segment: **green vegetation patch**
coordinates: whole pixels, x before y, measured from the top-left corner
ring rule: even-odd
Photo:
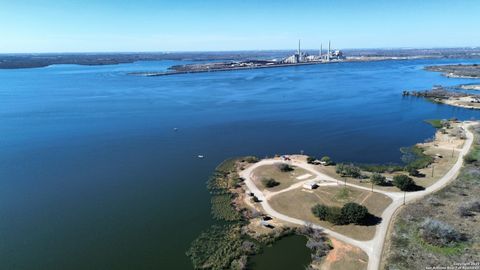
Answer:
[[[428,123],[434,127],[434,128],[439,129],[443,127],[443,121],[440,119],[428,119],[430,120],[425,120],[426,123]]]
[[[399,150],[402,152],[402,161],[408,165],[404,166],[407,168],[421,169],[426,167],[432,163],[433,163],[434,159],[434,158],[424,153],[424,149],[416,145],[415,146],[407,147],[403,147]]]
[[[444,255],[449,256],[461,254],[467,246],[468,246],[466,242],[457,243],[456,245],[450,246],[438,246],[430,244],[423,240],[418,231],[415,235],[414,240],[425,249],[430,252]]]
[[[321,220],[327,221],[333,224],[338,225],[346,225],[352,223],[357,224],[361,224],[369,214],[368,210],[366,207],[353,202],[349,202],[342,207],[335,207],[318,204],[314,205],[311,210],[313,214]]]
[[[242,217],[240,213],[236,210],[232,204],[233,195],[229,194],[222,194],[220,195],[213,195],[211,199],[212,206],[211,211],[213,217],[218,220],[233,221],[240,221]]]
[[[234,268],[231,266],[238,264],[238,260],[243,256],[256,253],[259,247],[244,237],[241,232],[241,227],[237,224],[233,225],[227,225],[221,226],[215,225],[200,234],[192,243],[186,254],[191,260],[195,269],[229,269]]]
[[[217,166],[214,172],[210,178],[207,182],[207,189],[213,194],[224,194],[229,193],[229,189],[236,187],[241,180],[236,172],[236,164],[239,159],[227,159]]]
[[[465,162],[470,163],[472,163],[480,161],[480,147],[478,146],[474,146],[466,156],[464,156],[464,158]]]
[[[336,165],[336,173],[340,174],[343,177],[348,177],[359,178],[363,175],[361,175],[361,171],[359,167],[355,166],[352,164],[345,164],[341,163]]]
[[[404,170],[404,166],[397,165],[393,164],[359,164],[358,166],[363,170],[365,171],[379,173],[391,173]]]

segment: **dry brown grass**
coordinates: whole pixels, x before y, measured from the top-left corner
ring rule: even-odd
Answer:
[[[317,224],[356,239],[361,240],[369,240],[373,238],[376,226],[366,226],[350,224],[351,225],[334,225],[325,221],[321,221],[311,213],[311,209],[314,205],[319,203],[331,206],[342,206],[347,202],[355,202],[366,206],[371,214],[379,217],[386,207],[392,202],[390,198],[382,194],[363,190],[351,187],[347,187],[348,192],[348,196],[343,196],[343,186],[322,186],[313,191],[307,191],[300,188],[295,189],[273,196],[269,201],[272,208],[281,213]]]
[[[324,270],[360,270],[367,269],[368,259],[368,255],[360,249],[352,246],[340,241],[335,239],[331,239],[331,243],[333,248],[318,266],[319,269]]]
[[[261,190],[278,191],[287,188],[293,184],[306,180],[311,179],[315,177],[312,173],[302,168],[297,167],[293,165],[294,170],[289,172],[282,172],[277,166],[277,164],[272,165],[266,165],[260,166],[253,171],[253,180],[256,186]],[[272,188],[266,188],[262,183],[263,178],[272,178],[281,184]],[[305,174],[312,174],[308,179],[298,180],[297,177]],[[277,163],[279,164],[282,162]]]

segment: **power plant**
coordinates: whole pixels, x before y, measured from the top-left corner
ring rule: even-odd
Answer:
[[[319,55],[311,55],[305,52],[301,52],[301,39],[298,42],[298,47],[297,52],[290,56],[282,60],[282,63],[291,64],[303,63],[310,62],[323,62],[336,61],[341,60],[346,58],[344,56],[341,50],[331,50],[331,43],[329,40],[328,46],[328,50],[326,55],[323,54],[323,44],[320,45]]]

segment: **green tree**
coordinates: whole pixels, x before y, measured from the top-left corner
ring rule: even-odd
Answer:
[[[376,185],[385,185],[386,183],[386,177],[378,173],[373,173],[370,178],[371,182]]]
[[[347,176],[355,178],[359,178],[361,176],[361,172],[360,168],[353,165],[345,164],[337,164],[336,168],[336,172],[342,176],[342,177]]]
[[[342,209],[338,207],[329,207],[328,212],[327,210],[326,221],[327,221],[336,225],[342,225],[347,224],[347,223],[342,213]]]
[[[313,156],[308,156],[307,159],[307,163],[311,164],[317,159]]]
[[[342,207],[341,211],[343,218],[346,223],[352,223],[359,224],[366,217],[368,213],[368,209],[366,207],[353,202],[349,202]]]
[[[280,185],[281,184],[274,179],[272,178],[264,178],[266,179],[262,179],[262,183],[265,187],[270,188]]]
[[[327,206],[319,204],[317,204],[313,206],[312,209],[311,208],[313,214],[321,220],[325,220],[329,209],[328,208]]]
[[[404,191],[408,191],[412,189],[416,185],[413,179],[409,177],[406,175],[400,174],[402,175],[395,175],[393,178],[393,184],[401,190]]]
[[[322,162],[325,162],[325,165],[332,165],[333,163],[332,159],[328,156],[323,156],[321,159]]]
[[[411,166],[407,166],[406,169],[410,176],[419,176],[420,174],[419,170],[416,168]]]
[[[278,169],[283,172],[289,172],[294,170],[294,168],[293,167],[289,165],[284,163],[280,163],[279,165],[278,163]]]

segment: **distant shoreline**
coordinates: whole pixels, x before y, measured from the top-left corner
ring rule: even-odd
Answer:
[[[237,66],[233,67],[218,68],[212,69],[206,67],[193,70],[176,70],[157,72],[134,72],[128,73],[128,75],[148,77],[152,77],[165,76],[198,73],[223,72],[227,71],[248,70],[257,69],[272,68],[276,68],[298,66],[329,64],[349,62],[369,62],[378,61],[401,60],[426,59],[440,58],[433,56],[408,56],[404,57],[350,57],[346,59],[341,60],[321,61],[316,61],[297,63],[286,63],[264,64],[253,66],[247,66],[241,67]],[[227,61],[224,65],[228,65]]]
[[[294,66],[315,65],[333,63],[347,62],[345,61],[336,61],[334,62],[311,62],[305,63],[287,64],[283,64],[267,65],[251,67],[239,67],[225,68],[208,70],[208,69],[203,70],[181,71],[177,71],[155,72],[133,72],[127,74],[129,75],[149,77],[164,76],[197,73],[222,72],[224,71],[245,70],[257,69],[270,68],[289,67]]]
[[[41,53],[19,54],[0,54],[0,69],[9,69],[40,68],[55,65],[67,64],[91,66],[112,65],[132,63],[140,61],[160,61],[164,60],[179,61],[238,61],[272,59],[279,59],[284,58],[291,54],[292,50],[265,50],[261,51],[240,51],[198,52],[134,52],[100,53]],[[480,48],[449,48],[427,49],[416,48],[418,49],[347,49],[343,50],[347,58],[352,58],[356,59],[369,58],[370,60],[387,59],[403,59],[407,58],[414,59],[442,58],[446,59],[451,58],[476,59],[480,59]],[[306,53],[313,55],[319,52],[316,50],[305,50]]]

